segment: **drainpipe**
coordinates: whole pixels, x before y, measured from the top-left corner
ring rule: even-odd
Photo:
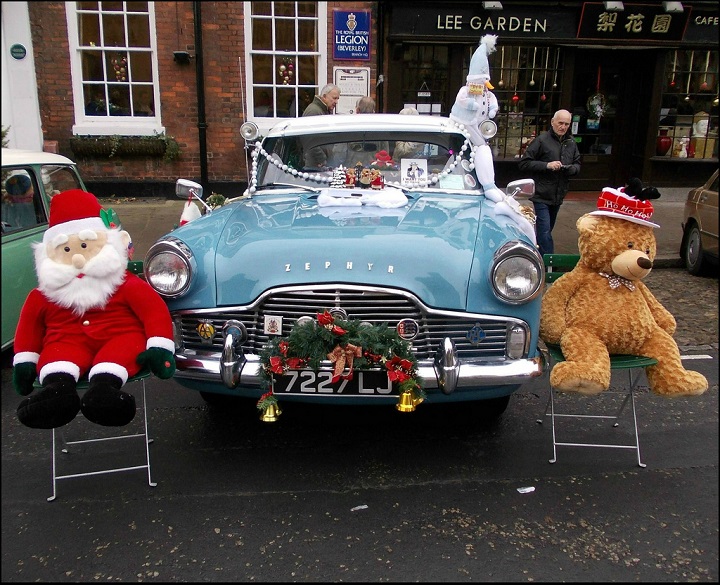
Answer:
[[[384,63],[384,47],[385,43],[384,30],[384,14],[386,10],[385,2],[381,1],[377,3],[377,20],[376,20],[378,32],[377,51],[377,69],[378,77],[376,85],[377,112],[384,112],[384,92],[385,88],[383,71]]]
[[[207,145],[206,136],[207,125],[205,111],[205,95],[203,61],[203,44],[201,10],[201,2],[193,1],[195,36],[196,68],[196,79],[198,114],[199,148],[200,167],[201,171],[200,183],[203,187],[204,192],[208,193]]]

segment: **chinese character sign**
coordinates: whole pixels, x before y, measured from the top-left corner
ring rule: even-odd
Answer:
[[[592,39],[659,40],[664,41],[681,40],[692,8],[688,7],[681,13],[666,13],[660,4],[656,5],[636,5],[626,3],[624,11],[620,12],[605,11],[603,3],[585,3],[577,33],[577,38]]]
[[[334,11],[333,16],[333,59],[338,60],[370,60],[370,11]]]

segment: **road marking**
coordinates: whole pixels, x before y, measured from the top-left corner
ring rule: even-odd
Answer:
[[[681,360],[693,360],[708,359],[712,359],[712,356],[703,354],[699,354],[701,355],[689,355],[681,356]]]

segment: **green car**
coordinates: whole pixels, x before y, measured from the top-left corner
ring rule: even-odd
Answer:
[[[48,224],[49,208],[52,196],[65,190],[85,188],[75,163],[64,156],[45,152],[3,148],[1,181],[2,199],[0,218],[2,230],[2,343],[1,348],[3,352],[12,346],[20,312],[28,294],[37,284],[32,244],[41,241]]]

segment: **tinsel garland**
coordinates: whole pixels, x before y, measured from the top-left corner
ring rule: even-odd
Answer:
[[[398,390],[398,394],[410,391],[415,399],[424,399],[425,395],[417,371],[417,361],[411,350],[411,344],[399,337],[398,332],[386,324],[374,325],[354,320],[348,321],[335,317],[327,310],[317,315],[317,320],[297,323],[288,337],[272,337],[259,352],[262,366],[260,374],[263,390],[271,389],[273,375],[281,375],[290,369],[310,369],[318,372],[325,359],[334,365],[334,380],[338,382],[340,377],[352,380],[353,370],[386,369],[389,377]],[[348,366],[349,372],[340,376]]]

